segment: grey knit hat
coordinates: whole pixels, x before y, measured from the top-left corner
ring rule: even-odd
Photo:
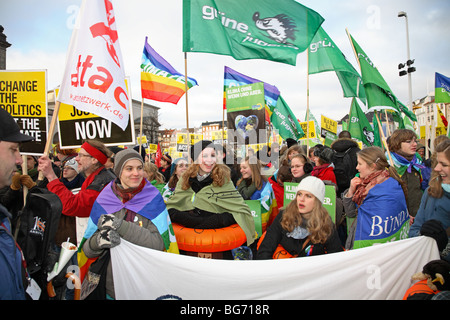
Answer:
[[[114,168],[113,170],[117,177],[120,178],[120,175],[124,166],[127,161],[134,159],[141,161],[143,164],[143,160],[142,157],[139,153],[132,149],[126,149],[119,151],[114,157]]]

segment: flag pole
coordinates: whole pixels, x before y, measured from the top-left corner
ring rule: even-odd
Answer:
[[[306,154],[308,157],[309,149],[309,119],[310,115],[309,98],[309,47],[306,52],[307,64],[306,62],[307,68],[307,106],[306,125],[306,132],[307,136],[306,143]]]
[[[55,106],[47,136],[47,139],[43,154],[44,156],[48,156],[54,133],[54,131],[59,112],[60,104],[60,100],[59,102],[56,98],[56,92],[54,92],[55,96]],[[39,171],[39,173],[38,180],[42,181],[44,178],[42,171]]]
[[[190,140],[189,123],[188,104],[188,89],[187,78],[188,80],[187,71],[187,52],[184,52],[185,68],[185,89],[186,109],[186,123],[188,146],[188,151],[187,149],[188,155],[188,161],[189,165],[191,163],[190,156]]]
[[[139,143],[139,154],[141,154],[142,145],[142,141],[143,123],[143,109],[144,99],[145,98],[141,97],[141,102],[140,119],[140,131],[139,138],[140,136]],[[143,159],[144,161],[145,163],[145,159]]]

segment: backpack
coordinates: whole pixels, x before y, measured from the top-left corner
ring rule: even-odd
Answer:
[[[32,276],[46,267],[46,260],[50,247],[54,240],[62,211],[62,203],[58,196],[44,188],[35,187],[29,190],[26,199],[26,204],[20,213],[17,227],[17,241],[23,252],[27,265],[28,272]]]
[[[351,179],[355,176],[357,172],[356,167],[356,151],[351,151],[355,148],[351,147],[346,150],[342,152],[334,150],[332,158],[332,162],[334,165],[334,173],[336,177],[337,187],[338,187],[337,194],[340,195],[347,189],[349,188]]]

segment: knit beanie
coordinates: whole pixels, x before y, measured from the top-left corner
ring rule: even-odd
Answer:
[[[76,158],[73,158],[69,159],[69,160],[65,162],[64,167],[69,167],[73,169],[78,173],[79,173],[78,168],[78,164],[76,160],[74,159]]]
[[[125,149],[123,150],[118,152],[114,157],[114,168],[113,170],[117,177],[120,178],[121,173],[124,166],[127,161],[134,159],[141,161],[143,164],[143,160],[142,157],[139,153],[132,149]]]
[[[325,194],[325,185],[322,180],[316,177],[312,176],[307,176],[309,177],[304,178],[297,187],[296,192],[301,191],[307,191],[313,194],[322,203],[324,202]]]
[[[203,150],[209,147],[215,149],[215,146],[213,142],[209,140],[201,140],[194,144],[191,148],[191,157],[194,162],[195,162],[198,157]]]

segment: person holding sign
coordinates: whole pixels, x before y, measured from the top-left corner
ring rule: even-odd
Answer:
[[[11,231],[11,222],[12,216],[4,206],[0,203],[0,246],[2,254],[0,254],[0,270],[2,270],[0,280],[0,300],[26,300],[25,289],[27,286],[27,280],[24,276],[26,273],[26,265],[23,259],[23,253],[17,244]],[[33,141],[33,137],[21,133],[19,127],[13,117],[6,111],[0,107],[0,189],[11,185],[12,178],[15,173],[17,166],[21,166],[23,162],[22,157],[19,151],[19,146],[21,142]]]
[[[343,251],[343,249],[335,227],[327,211],[323,205],[325,194],[325,186],[324,182],[317,178],[312,176],[306,178],[298,185],[295,199],[288,204],[286,208],[279,213],[272,224],[268,229],[264,237],[260,243],[257,252],[256,259],[260,260],[267,259],[272,259],[277,248],[280,244],[292,257],[303,257]]]
[[[47,186],[48,190],[56,194],[60,198],[63,205],[62,213],[67,216],[89,217],[93,203],[106,184],[115,179],[115,176],[112,171],[108,170],[104,166],[111,154],[108,148],[101,142],[94,140],[89,140],[83,143],[78,154],[75,159],[78,164],[78,171],[84,173],[86,178],[80,190],[77,194],[73,194],[56,175],[52,168],[52,163],[47,155],[40,157],[39,162],[38,170],[42,172],[44,176],[49,182]]]
[[[409,216],[406,201],[407,190],[404,183],[397,173],[395,168],[390,166],[382,149],[378,147],[367,147],[357,153],[359,177],[354,177],[351,181],[349,189],[344,192],[343,203],[347,217],[352,218],[357,217],[350,228],[345,247],[347,250],[369,246],[377,243],[383,243],[407,238],[407,234],[409,226]]]

